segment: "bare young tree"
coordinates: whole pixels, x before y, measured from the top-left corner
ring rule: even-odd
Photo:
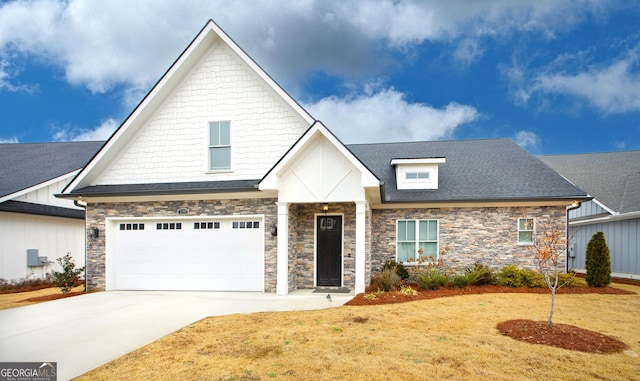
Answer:
[[[530,249],[533,253],[534,259],[539,272],[543,275],[545,282],[551,293],[551,306],[548,318],[548,327],[552,329],[552,320],[554,311],[556,290],[563,285],[560,281],[560,273],[563,271],[560,260],[566,248],[566,243],[563,231],[557,230],[547,230],[540,234],[536,234]]]

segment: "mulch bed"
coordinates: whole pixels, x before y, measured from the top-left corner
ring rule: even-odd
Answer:
[[[377,295],[377,299],[365,299],[366,293],[375,293],[377,289],[373,286],[368,287],[365,293],[359,294],[345,304],[348,305],[356,306],[363,305],[376,305],[406,302],[452,296],[491,293],[517,293],[550,294],[549,288],[515,288],[492,285],[484,286],[469,286],[465,288],[458,288],[452,287],[433,290],[422,290],[418,289],[418,295],[412,295],[404,294],[399,291],[395,291],[385,292]],[[555,294],[622,294],[620,295],[636,294],[634,292],[611,287],[599,288],[584,286],[558,288]]]
[[[500,333],[514,339],[534,344],[542,344],[570,350],[592,353],[614,353],[623,351],[629,347],[617,339],[596,332],[565,324],[554,324],[550,330],[546,321],[518,320],[509,320],[498,324],[497,327]],[[418,290],[417,295],[409,295],[396,291],[377,293],[377,289],[371,286],[363,293],[357,295],[345,304],[353,306],[376,305],[399,303],[453,296],[490,293],[513,293],[550,294],[549,288],[514,288],[488,285],[486,286],[471,286],[464,288],[443,288],[435,290]],[[555,292],[559,294],[600,294],[623,295],[636,294],[635,292],[619,289],[614,287],[598,288],[584,286],[560,288]],[[365,299],[366,293],[375,293],[376,299]]]
[[[56,294],[48,295],[37,297],[21,300],[20,302],[41,302],[54,300],[75,296],[87,293],[83,291],[78,291],[76,292],[71,292],[64,294]]]
[[[498,324],[497,328],[500,333],[516,340],[534,344],[540,344],[552,346],[564,349],[572,350],[590,353],[614,353],[621,352],[628,348],[626,344],[612,337],[595,332],[570,325],[554,323],[550,329],[545,321],[537,321],[518,319],[516,320],[509,320]]]

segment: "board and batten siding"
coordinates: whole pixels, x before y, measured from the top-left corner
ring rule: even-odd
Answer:
[[[139,129],[119,155],[102,173],[94,184],[120,184],[252,179],[260,179],[296,141],[309,126],[305,120],[272,89],[225,44],[219,41],[212,45],[181,83]],[[231,120],[231,171],[208,173],[208,122],[219,120]]]
[[[575,209],[569,211],[569,218],[572,219],[599,215],[608,214],[610,213],[593,201],[586,201],[581,204],[579,208]]]
[[[590,224],[575,226],[571,226],[569,230],[569,237],[571,238],[570,251],[570,256],[568,262],[569,267],[580,271],[584,271],[586,266],[586,250],[588,243],[594,234],[598,232],[603,232],[610,251],[611,265],[612,275],[629,278],[640,279],[640,218],[601,223]]]
[[[14,280],[26,277],[41,277],[55,269],[59,271],[61,267],[54,261],[70,252],[78,268],[84,266],[85,260],[84,240],[85,226],[85,220],[4,212],[0,212],[0,270],[0,278],[8,280]],[[50,262],[55,262],[45,266],[27,267],[27,249],[39,249],[39,256],[46,256]]]

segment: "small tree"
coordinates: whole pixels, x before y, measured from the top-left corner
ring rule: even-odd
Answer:
[[[560,259],[561,255],[564,251],[566,246],[563,232],[559,230],[549,230],[535,237],[531,249],[533,253],[535,262],[539,271],[543,275],[545,282],[551,293],[551,303],[550,312],[548,318],[548,327],[552,329],[552,320],[554,311],[556,290],[564,285],[560,281],[560,273],[562,270],[560,266]]]
[[[56,260],[62,268],[62,272],[58,272],[54,270],[51,272],[53,280],[53,284],[57,287],[60,288],[63,293],[68,293],[74,286],[79,280],[79,276],[85,269],[85,267],[80,268],[76,269],[75,266],[76,266],[69,252],[63,257],[57,258]]]
[[[586,253],[586,282],[591,287],[605,287],[609,285],[611,281],[611,273],[610,252],[603,232],[598,232],[593,235],[587,246]]]

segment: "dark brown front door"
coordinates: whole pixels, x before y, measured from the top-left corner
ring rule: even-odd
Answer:
[[[341,265],[342,243],[342,216],[317,216],[317,286],[341,286]]]

